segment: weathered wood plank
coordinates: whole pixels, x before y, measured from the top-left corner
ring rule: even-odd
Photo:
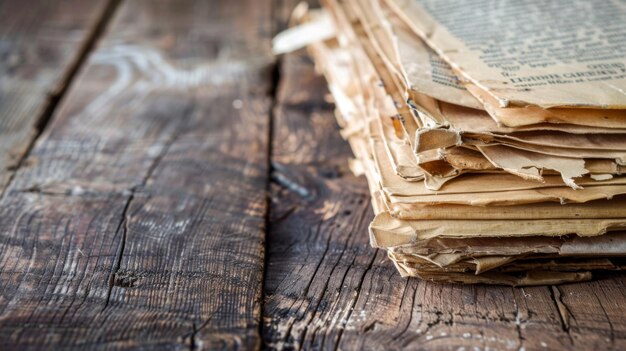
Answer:
[[[89,58],[53,118],[12,181],[0,205],[0,348],[104,349],[117,348],[182,349],[252,349],[260,345],[259,329],[268,164],[268,147],[272,57],[269,53],[271,14],[269,1],[232,2],[197,0],[127,0],[121,4],[96,51]]]
[[[513,289],[508,287],[445,285],[401,278],[383,252],[369,248],[366,225],[372,216],[365,180],[348,175],[345,164],[351,153],[339,136],[331,107],[324,102],[325,84],[322,78],[314,78],[310,59],[302,54],[291,54],[283,59],[278,105],[275,110],[272,161],[274,166],[270,226],[268,230],[267,265],[264,295],[263,332],[267,349],[291,348],[356,350],[433,349],[467,350],[622,349],[626,340],[626,298],[623,293],[624,276],[613,273],[595,282],[549,287],[536,287]]]
[[[6,184],[21,161],[78,67],[85,54],[96,38],[114,2],[107,0],[84,1],[79,0],[7,0],[0,2],[0,82],[0,194],[2,194]]]
[[[373,217],[369,205],[369,194],[364,180],[350,175],[347,165],[348,146],[340,139],[332,111],[332,106],[324,103],[324,96],[327,92],[324,80],[314,76],[308,57],[289,55],[284,58],[278,102],[275,112],[272,155],[273,175],[271,214],[267,237],[267,260],[264,308],[264,334],[266,346],[270,348],[310,348],[315,347],[334,348],[343,325],[351,313],[351,308],[356,300],[355,289],[374,263],[376,252],[369,247],[366,235],[367,225]],[[337,333],[326,334],[328,325]]]

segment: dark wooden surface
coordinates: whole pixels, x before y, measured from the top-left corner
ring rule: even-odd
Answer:
[[[22,1],[9,0],[0,2],[0,195],[13,175],[14,171],[21,163],[32,143],[39,133],[84,57],[91,48],[95,38],[106,21],[112,6],[112,2],[105,0],[86,1],[82,0],[66,0],[62,1],[36,0]]]
[[[130,0],[119,3],[95,49],[85,61],[51,119],[11,181],[0,203],[1,298],[0,303],[0,342],[6,348],[127,348],[137,347],[173,349],[255,348],[261,344],[259,330],[268,171],[269,114],[272,98],[270,41],[272,24],[270,3],[261,1],[237,2],[181,0]]]
[[[117,0],[5,0],[0,2],[0,283],[0,349],[339,349],[343,350],[436,349],[469,350],[626,349],[626,277],[609,273],[590,283],[527,288],[445,285],[401,278],[383,252],[371,249],[366,228],[372,216],[365,179],[352,176],[347,167],[350,149],[339,136],[324,80],[315,74],[309,57],[303,51],[275,59],[270,53],[270,38],[285,25],[296,1]]]

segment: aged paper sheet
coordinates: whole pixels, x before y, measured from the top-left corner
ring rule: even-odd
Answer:
[[[626,109],[626,25],[626,3],[619,0],[598,1],[570,0],[522,2],[513,0],[503,0],[496,3],[488,1],[388,0],[388,2],[427,43],[456,70],[472,83],[496,98],[501,107],[535,105],[547,108],[562,106],[592,108]]]

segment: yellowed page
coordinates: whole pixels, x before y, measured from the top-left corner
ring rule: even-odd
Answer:
[[[370,242],[374,247],[385,248],[411,244],[418,241],[444,237],[457,238],[488,237],[528,237],[540,235],[545,236],[560,236],[574,234],[581,236],[596,236],[604,234],[608,231],[626,229],[626,218],[606,219],[562,219],[557,221],[540,219],[534,220],[508,220],[504,221],[490,220],[403,220],[392,217],[388,212],[378,213],[370,226]]]
[[[565,124],[612,129],[618,129],[623,128],[626,124],[626,110],[621,109],[567,108],[543,108],[535,105],[501,107],[498,100],[488,93],[479,87],[470,83],[464,84],[470,92],[482,103],[484,108],[495,121],[499,124],[510,127],[521,127],[544,123],[557,124]]]
[[[388,0],[388,2],[427,43],[454,68],[463,74],[465,78],[497,99],[500,107],[534,105],[546,108],[564,106],[574,107],[626,109],[626,47],[624,40],[626,36],[626,3],[618,0],[595,1],[573,0],[522,2],[511,0],[493,2],[422,0]]]
[[[405,82],[407,93],[416,92],[427,95],[433,98],[473,108],[482,109],[482,104],[474,97],[466,89],[460,82],[451,68],[398,18],[385,6],[381,6],[380,0],[351,0],[354,9],[364,25],[373,44],[393,70],[400,74]]]

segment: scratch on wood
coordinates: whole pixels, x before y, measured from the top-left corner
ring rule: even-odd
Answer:
[[[290,172],[288,168],[276,162],[272,162],[271,180],[286,189],[298,195],[304,199],[310,201],[314,199],[314,195],[304,186],[299,183],[290,176]]]
[[[193,99],[181,116],[181,122],[153,160],[144,177],[139,185],[132,187],[124,208],[122,212],[121,219],[116,232],[122,231],[122,237],[115,264],[109,277],[108,290],[105,298],[105,302],[102,311],[104,311],[109,305],[112,292],[121,266],[128,235],[129,210],[137,191],[145,186],[153,174],[155,170],[176,140],[184,123],[193,112],[195,108],[195,103],[193,103]]]
[[[562,325],[562,327],[565,332],[569,332],[570,328],[570,324],[569,321],[570,317],[570,313],[567,307],[562,300],[561,291],[557,286],[551,286],[551,296],[558,310]]]
[[[372,257],[367,267],[363,272],[359,279],[357,286],[355,287],[354,296],[345,307],[348,312],[342,320],[342,328],[339,330],[337,339],[335,343],[335,349],[338,349],[341,340],[343,335],[344,329],[350,318],[352,314],[357,301],[358,301],[365,278],[372,268],[376,257],[377,257],[377,249],[372,255]],[[343,281],[341,285],[343,287]]]
[[[109,305],[112,292],[115,285],[116,276],[120,268],[125,247],[127,239],[128,227],[127,228],[128,216],[128,211],[131,203],[134,197],[134,189],[133,193],[129,196],[127,201],[122,212],[122,217],[116,232],[117,233],[121,232],[122,236],[119,250],[115,261],[115,265],[112,267],[108,282],[108,290],[106,294],[105,301],[101,312],[104,312]]]
[[[601,299],[599,297],[595,291],[594,292],[594,296],[595,296],[599,306],[604,316],[607,320],[609,326],[610,340],[610,344],[612,347],[615,343],[615,332],[614,328],[613,323],[603,304]]]
[[[523,323],[525,322],[522,318],[520,310],[514,288],[511,288],[513,299],[515,310],[515,322],[518,339],[519,344],[518,346],[518,350],[523,350],[524,339],[521,328]]]

